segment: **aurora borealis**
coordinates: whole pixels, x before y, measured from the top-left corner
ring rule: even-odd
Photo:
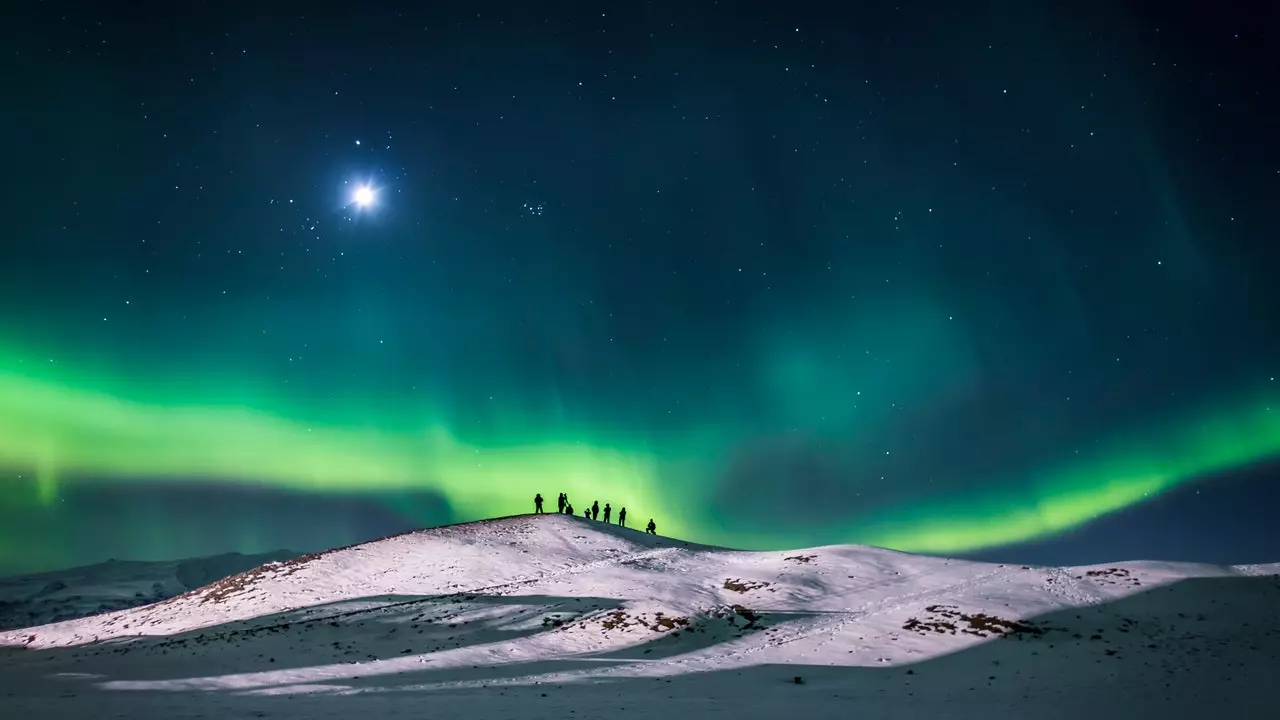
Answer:
[[[0,572],[41,569],[102,560],[329,547],[428,524],[530,511],[533,493],[627,506],[634,524],[654,517],[662,534],[754,549],[857,541],[922,552],[961,553],[1056,537],[1179,488],[1268,462],[1280,455],[1280,287],[1276,284],[1280,150],[1264,118],[1276,116],[1277,70],[1244,14],[1202,21],[1155,9],[1042,10],[999,1],[964,10],[940,3],[863,8],[749,3],[548,8],[506,4],[413,10],[102,8],[20,10],[34,33],[11,41],[24,68],[5,127],[19,142],[7,177],[0,281]],[[357,208],[351,194],[368,183],[375,201]]]

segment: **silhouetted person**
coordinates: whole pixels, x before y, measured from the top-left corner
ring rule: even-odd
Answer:
[[[558,500],[558,512],[562,514],[564,513],[567,502],[567,498],[566,494],[562,492],[563,493],[559,493]]]
[[[584,508],[584,518],[590,520],[591,518],[591,513],[590,508]]]
[[[621,507],[618,517],[618,522],[619,526],[625,527],[626,513],[626,507]]]
[[[566,501],[565,514],[572,515],[574,514],[573,506]]]
[[[646,529],[646,533],[656,535],[656,526],[653,519],[651,519],[648,524]]]
[[[543,499],[540,493],[535,495],[534,501],[535,503],[535,514],[543,514]]]
[[[603,520],[606,524],[610,523],[611,509],[610,504],[606,503],[603,510]]]
[[[599,507],[598,501],[593,501],[590,511],[591,517],[593,520],[597,520],[599,515],[600,508]]]

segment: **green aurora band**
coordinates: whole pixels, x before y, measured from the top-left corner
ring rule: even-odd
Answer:
[[[462,441],[441,423],[426,423],[412,431],[304,422],[250,407],[210,402],[161,402],[127,398],[0,365],[0,466],[36,473],[42,505],[54,503],[61,483],[92,477],[142,483],[192,476],[219,482],[260,484],[289,490],[324,493],[430,490],[442,494],[462,519],[528,512],[531,495],[562,490],[574,497],[608,497],[631,509],[632,518],[660,517],[664,533],[702,542],[757,548],[793,547],[814,540],[814,532],[734,532],[715,526],[686,495],[676,501],[661,489],[672,486],[672,473],[713,474],[712,462],[688,460],[697,453],[662,452],[641,442],[591,443],[586,433],[554,441],[479,444]],[[1067,530],[1198,477],[1280,454],[1280,414],[1266,400],[1205,416],[1196,422],[1137,433],[1105,453],[1015,485],[985,489],[979,494],[932,498],[818,531],[824,541],[864,543],[913,552],[963,552],[1024,541]]]

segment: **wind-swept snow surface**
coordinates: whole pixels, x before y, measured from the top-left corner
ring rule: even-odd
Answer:
[[[1046,568],[973,563],[848,545],[758,554],[691,545],[577,518],[552,515],[512,518],[427,530],[258,568],[154,605],[0,634],[0,705],[17,717],[292,717],[731,718],[828,717],[923,718],[1196,717],[1273,717],[1271,685],[1280,678],[1280,565],[1228,567],[1136,562],[1081,568]]]

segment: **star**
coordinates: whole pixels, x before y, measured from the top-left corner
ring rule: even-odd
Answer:
[[[375,200],[375,194],[373,189],[366,185],[357,188],[354,193],[353,200],[357,206],[363,208],[371,206]]]

